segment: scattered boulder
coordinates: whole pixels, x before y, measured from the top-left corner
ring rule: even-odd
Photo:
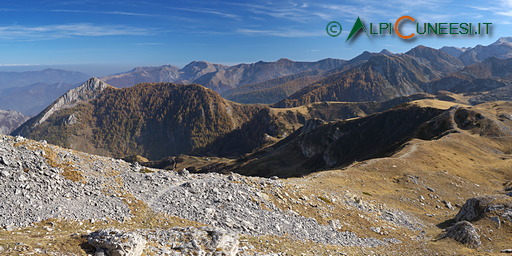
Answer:
[[[481,246],[481,242],[480,237],[477,232],[474,226],[470,222],[466,221],[459,221],[452,226],[444,230],[441,235],[441,239],[449,237],[455,240],[472,248],[476,248]]]
[[[164,246],[166,250],[170,250],[173,254],[171,255],[211,255],[234,256],[237,254],[239,244],[238,235],[234,233],[230,233],[223,229],[219,228],[203,227],[200,228],[190,227],[183,228],[161,229],[141,231],[144,234],[148,240]]]
[[[342,226],[340,221],[337,219],[332,219],[334,220],[330,220],[328,221],[329,227],[330,225],[333,229],[337,230],[339,230],[344,226]]]
[[[491,196],[487,196],[472,198],[467,200],[458,213],[455,218],[455,222],[464,221],[473,221],[478,220],[488,215],[501,215],[512,210],[512,197],[505,195],[493,195]]]
[[[190,227],[184,228],[160,229],[140,230],[129,232],[125,232],[115,229],[107,229],[94,232],[88,235],[88,243],[96,249],[95,256],[141,256],[144,250],[149,254],[152,252],[159,255],[162,250],[177,255],[205,255],[234,256],[238,253],[239,244],[238,235],[234,233],[230,233],[223,229],[219,228],[203,227],[200,228]],[[146,247],[146,242],[159,245],[158,248],[151,246]]]
[[[442,202],[445,204],[446,208],[451,209],[449,210],[453,210],[456,209],[452,206],[451,202],[443,200]]]
[[[94,232],[89,235],[87,240],[90,245],[96,248],[96,252],[95,255],[122,256],[141,256],[146,244],[146,240],[140,235],[132,232],[125,232],[115,229],[106,229]]]

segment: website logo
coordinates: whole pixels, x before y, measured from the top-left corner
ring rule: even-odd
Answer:
[[[492,23],[473,23],[469,22],[457,23],[453,22],[431,23],[421,23],[416,21],[416,19],[410,16],[401,16],[393,23],[369,23],[368,28],[359,16],[354,23],[345,43],[352,39],[353,41],[360,34],[364,32],[369,39],[370,36],[381,35],[395,35],[402,39],[406,40],[415,38],[419,36],[448,35],[465,35],[469,36],[478,35],[491,35]],[[338,37],[342,31],[342,24],[336,21],[332,21],[327,24],[326,29],[327,34],[332,37]],[[402,24],[411,23],[416,27],[415,31],[408,34],[402,30]]]

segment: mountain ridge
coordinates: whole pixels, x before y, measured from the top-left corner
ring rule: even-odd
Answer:
[[[141,82],[167,82],[190,83],[200,84],[215,91],[222,92],[236,87],[240,85],[261,82],[287,75],[290,75],[306,71],[317,70],[330,70],[344,63],[346,61],[329,58],[313,62],[298,62],[283,58],[273,62],[266,62],[260,61],[255,63],[245,64],[244,63],[231,66],[227,66],[220,64],[215,64],[204,61],[195,61],[191,62],[181,69],[170,65],[157,67],[139,67],[127,72],[109,76],[102,77],[101,79],[110,84],[117,87],[129,87]]]

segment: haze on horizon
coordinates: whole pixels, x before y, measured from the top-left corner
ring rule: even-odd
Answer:
[[[4,3],[0,11],[3,18],[0,24],[0,52],[2,56],[0,71],[15,71],[38,70],[50,67],[81,71],[92,75],[99,76],[128,70],[136,66],[155,66],[167,64],[181,67],[193,60],[201,60],[228,65],[260,61],[273,61],[283,58],[306,61],[314,61],[325,58],[351,59],[364,51],[376,52],[387,49],[393,52],[404,52],[420,44],[436,48],[444,46],[472,47],[479,44],[487,45],[502,37],[511,35],[512,24],[512,0],[497,1],[491,5],[481,1],[442,1],[438,0],[409,2],[405,0],[377,1],[366,1],[362,3],[355,1],[256,1],[249,3],[241,1],[172,1],[111,1],[107,3],[96,0],[74,1],[50,1],[30,1]],[[395,36],[359,37],[351,43],[345,43],[346,36],[357,16],[369,23],[392,22],[402,15],[414,16],[418,22],[493,22],[492,35],[468,36],[440,36],[422,37],[415,40],[403,40]],[[335,38],[329,37],[325,31],[326,24],[334,20],[344,24],[342,36]]]

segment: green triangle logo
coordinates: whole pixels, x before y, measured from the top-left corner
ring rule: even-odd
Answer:
[[[369,38],[368,34],[364,25],[359,17],[358,17],[346,41],[347,42],[349,40],[361,30],[363,30],[367,36]]]

